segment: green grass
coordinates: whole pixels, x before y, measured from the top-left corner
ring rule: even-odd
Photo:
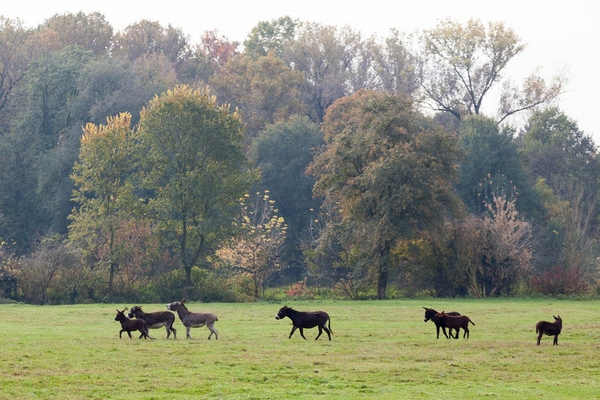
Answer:
[[[135,304],[55,306],[0,305],[0,322],[2,337],[0,344],[0,398],[123,399],[165,399],[188,398],[217,399],[477,399],[485,397],[503,399],[563,398],[576,399],[600,398],[599,301],[582,301],[534,299],[466,300],[432,300],[357,301],[307,301],[286,303],[300,310],[326,310],[332,318],[333,341],[313,341],[317,329],[305,330],[306,342],[297,333],[289,340],[290,319],[278,321],[273,317],[283,303],[215,304],[189,303],[190,311],[211,311],[217,313],[220,339],[207,341],[209,331],[205,328],[191,329],[192,340],[185,340],[185,329],[177,318],[178,340],[167,339],[164,328],[150,331],[157,340],[119,339],[120,324],[114,320],[116,311]],[[469,340],[435,339],[435,325],[423,322],[423,306],[448,311],[456,310],[469,315],[474,322]],[[552,314],[563,317],[563,329],[558,346],[552,346],[552,337],[544,337],[541,346],[536,346],[535,324],[539,319],[552,320]],[[164,305],[142,304],[146,312],[164,310]]]

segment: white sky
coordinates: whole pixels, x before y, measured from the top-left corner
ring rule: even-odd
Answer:
[[[98,11],[103,14],[116,31],[124,29],[127,25],[145,19],[180,28],[197,44],[202,33],[208,30],[214,30],[231,40],[242,42],[259,21],[268,21],[287,15],[295,19],[321,23],[341,27],[347,25],[368,35],[375,34],[385,38],[392,27],[406,33],[433,28],[440,20],[448,17],[461,22],[474,18],[487,22],[502,22],[516,32],[528,47],[511,62],[505,74],[518,82],[525,76],[536,71],[547,78],[562,72],[568,77],[569,81],[559,103],[562,110],[578,123],[579,128],[593,137],[596,144],[600,146],[600,122],[594,115],[598,112],[598,98],[600,94],[600,72],[598,66],[598,42],[600,38],[600,2],[589,0],[554,1],[550,0],[430,0],[426,1],[378,0],[301,0],[170,0],[158,2],[147,0],[55,0],[51,1],[27,0],[4,0],[0,10],[0,15],[10,18],[19,18],[27,27],[34,27],[55,14]]]

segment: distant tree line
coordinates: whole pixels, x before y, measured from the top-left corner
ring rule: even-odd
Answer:
[[[518,35],[502,23],[441,21],[436,27],[407,35],[393,29],[387,37],[365,36],[353,29],[282,18],[257,23],[243,43],[232,42],[215,31],[206,31],[196,44],[180,29],[144,19],[116,33],[101,13],[56,14],[35,28],[24,27],[21,21],[0,17],[0,297],[38,304],[110,301],[162,302],[183,296],[202,301],[245,301],[263,298],[303,297],[376,298],[426,296],[596,295],[599,288],[598,249],[600,168],[595,143],[557,105],[566,80],[560,75],[549,80],[533,73],[519,85],[504,75],[507,64],[525,49]],[[491,102],[492,90],[499,94],[494,115],[482,112]]]

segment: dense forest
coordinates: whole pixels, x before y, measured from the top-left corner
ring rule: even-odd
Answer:
[[[158,302],[185,296],[198,302],[321,297],[360,299],[410,296],[471,297],[531,295],[597,295],[599,291],[598,247],[600,166],[595,144],[558,105],[566,81],[561,75],[548,80],[533,73],[520,84],[505,76],[506,66],[525,49],[518,35],[502,23],[440,21],[439,25],[410,34],[391,31],[388,37],[366,37],[350,27],[327,26],[286,17],[257,23],[242,44],[230,41],[215,31],[206,31],[196,44],[180,29],[143,19],[116,33],[101,13],[56,14],[35,28],[24,27],[21,21],[0,17],[0,298],[37,304],[114,301]],[[492,116],[483,113],[491,104],[498,107]]]

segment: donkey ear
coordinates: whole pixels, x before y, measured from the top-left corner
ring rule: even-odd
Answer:
[[[182,299],[180,302],[181,304],[182,302],[182,304],[186,302],[186,299]]]

